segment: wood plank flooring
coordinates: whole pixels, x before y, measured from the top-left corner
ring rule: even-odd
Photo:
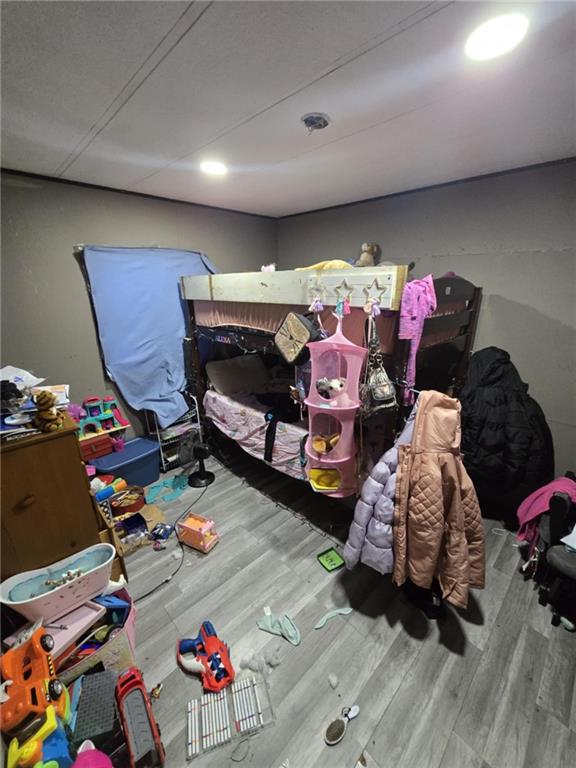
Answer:
[[[232,761],[233,743],[191,763],[199,768],[223,768],[236,765],[258,768],[534,768],[572,768],[576,763],[576,636],[550,626],[548,610],[538,605],[531,583],[525,583],[516,571],[517,556],[512,535],[492,531],[497,525],[486,520],[487,582],[485,591],[475,593],[467,612],[450,610],[442,622],[429,622],[389,581],[364,566],[328,574],[314,556],[333,544],[329,537],[344,541],[352,512],[243,454],[231,453],[223,463],[212,459],[208,462],[217,479],[205,492],[189,489],[173,504],[158,502],[172,522],[194,501],[194,511],[214,517],[221,540],[208,556],[186,548],[180,572],[151,595],[138,602],[137,659],[149,687],[163,681],[163,693],[154,706],[167,752],[166,768],[182,768],[185,764],[185,708],[188,700],[200,694],[200,683],[177,669],[174,654],[177,638],[195,636],[203,619],[211,619],[221,637],[230,644],[235,665],[251,654],[277,648],[281,661],[268,678],[276,722],[249,741],[249,753],[241,763]],[[171,576],[181,560],[180,549],[173,536],[164,552],[142,549],[127,559],[131,593],[137,599]],[[290,614],[303,634],[299,647],[260,631],[255,625],[267,604],[274,612]],[[326,725],[341,712],[343,705],[359,704],[362,714],[350,723],[343,742],[331,749],[322,740]],[[327,610],[348,605],[355,610],[348,616],[339,616],[317,631],[313,625]],[[340,685],[332,690],[327,675],[336,674]]]

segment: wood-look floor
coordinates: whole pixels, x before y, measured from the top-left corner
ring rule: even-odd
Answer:
[[[237,765],[259,768],[355,768],[573,768],[576,764],[576,636],[550,625],[548,610],[538,605],[534,589],[516,572],[517,556],[512,535],[491,532],[496,524],[486,521],[487,589],[476,593],[466,613],[449,610],[445,621],[429,622],[389,581],[364,566],[328,574],[314,557],[332,542],[274,503],[278,500],[339,539],[345,537],[351,513],[255,460],[230,456],[226,467],[212,458],[209,463],[217,478],[192,509],[214,518],[222,541],[206,556],[186,548],[183,567],[171,581],[137,605],[137,659],[149,687],[163,682],[162,697],[153,705],[167,751],[166,768],[185,767],[185,702],[200,693],[200,684],[177,669],[174,652],[177,638],[195,636],[203,619],[211,619],[221,637],[230,644],[234,663],[270,647],[279,647],[282,662],[269,676],[270,691],[277,722],[249,741],[249,755],[240,763],[232,762],[230,744],[193,762],[199,768],[220,768]],[[144,548],[128,558],[131,592],[138,598],[176,569],[179,548],[173,537],[164,553]],[[292,616],[303,635],[298,648],[255,627],[265,605]],[[345,705],[359,704],[361,712],[337,747],[328,748],[323,741],[324,729]],[[173,521],[202,491],[189,489],[176,503],[161,505]],[[350,605],[354,610],[348,617],[339,616],[317,631],[312,626],[330,608]],[[328,674],[336,674],[340,685],[333,691],[328,682]]]

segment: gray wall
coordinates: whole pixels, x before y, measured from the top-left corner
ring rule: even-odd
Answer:
[[[576,442],[576,163],[571,162],[471,181],[283,219],[278,224],[278,262],[282,269],[309,264],[322,259],[356,257],[363,241],[380,242],[384,259],[401,263],[416,261],[415,273],[419,276],[431,272],[438,276],[451,269],[485,289],[475,349],[493,345],[507,349],[533,395],[543,407],[554,436],[558,473],[574,467]]]
[[[204,251],[220,271],[248,271],[274,260],[276,249],[276,224],[274,220],[180,203],[26,177],[2,174],[2,363],[23,367],[47,378],[49,383],[70,383],[72,400],[76,402],[89,394],[105,394],[109,386],[104,382],[90,306],[81,272],[73,256],[73,245],[81,243],[127,245],[152,245]]]
[[[576,301],[576,163],[567,163],[391,197],[376,201],[274,221],[256,217],[26,177],[2,175],[2,362],[25,367],[47,377],[53,383],[70,382],[75,401],[92,392],[106,392],[85,285],[71,251],[75,243],[155,245],[203,250],[222,272],[252,270],[277,258],[281,269],[309,264],[324,258],[354,258],[364,240],[378,241],[383,247],[383,258],[403,263],[416,260],[416,274],[456,271],[484,288],[484,300],[475,348],[494,344],[507,349],[545,412],[555,438],[558,472],[573,466],[576,449]]]

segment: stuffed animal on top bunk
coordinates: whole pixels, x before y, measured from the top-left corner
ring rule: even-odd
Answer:
[[[34,397],[34,401],[38,409],[33,421],[35,426],[44,432],[53,432],[61,429],[64,421],[64,415],[54,407],[57,400],[57,396],[48,391],[42,391]]]
[[[360,267],[372,267],[376,264],[378,255],[381,253],[381,249],[378,243],[363,243],[361,247],[361,252],[359,257],[353,266]]]

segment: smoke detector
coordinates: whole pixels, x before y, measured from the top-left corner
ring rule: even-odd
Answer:
[[[326,128],[330,122],[329,116],[323,113],[311,112],[313,113],[308,113],[301,117],[301,121],[307,128],[309,134],[316,130],[321,130]]]

